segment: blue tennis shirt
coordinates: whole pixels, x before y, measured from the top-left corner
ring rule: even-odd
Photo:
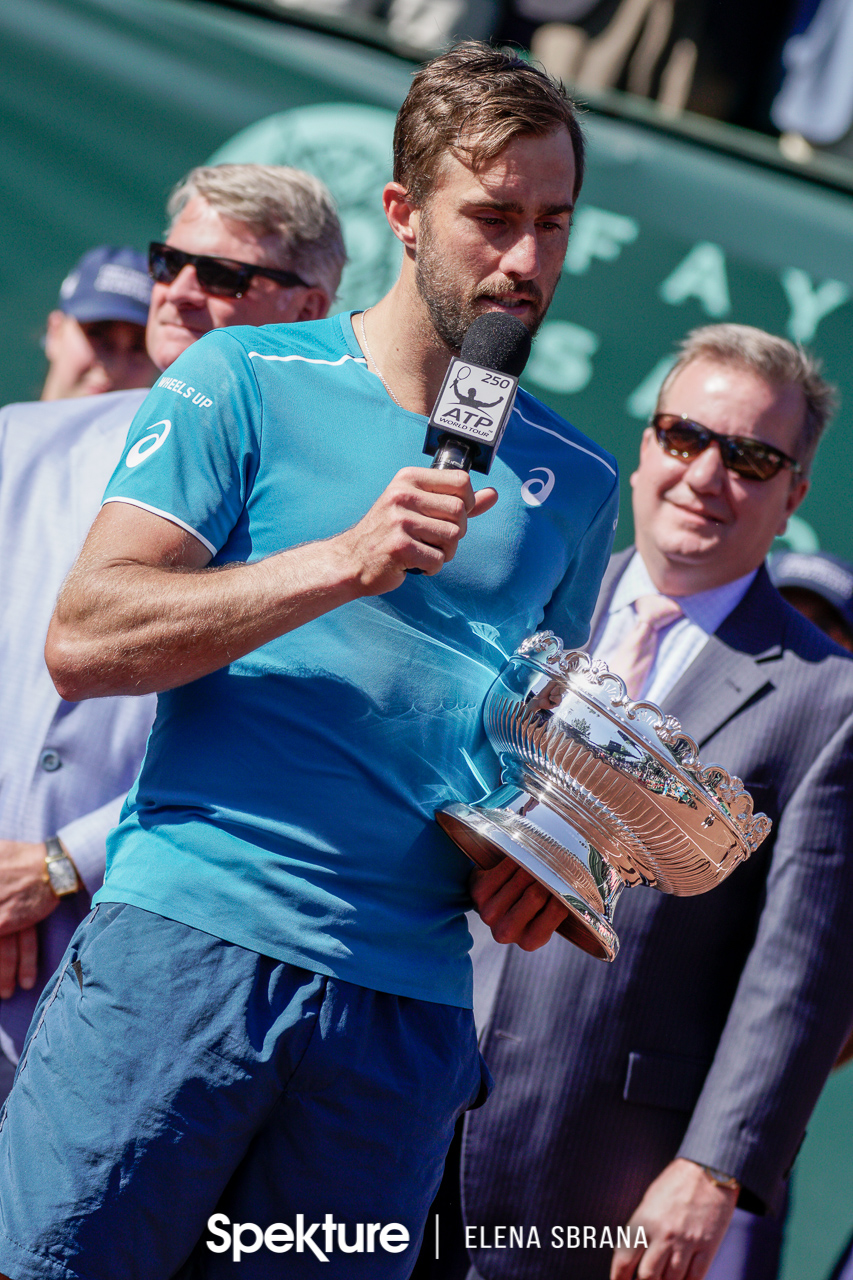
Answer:
[[[452,800],[476,798],[498,782],[497,762],[481,730],[481,702],[507,656],[526,635],[546,624],[570,646],[582,644],[612,543],[618,497],[615,461],[528,394],[520,392],[490,477],[471,477],[498,490],[497,506],[471,522],[454,559],[435,576],[411,576],[394,592],[348,603],[186,686],[162,693],[142,771],[109,842],[106,881],[94,901],[124,902],[164,915],[263,954],[377,990],[461,1006],[471,1004],[467,878],[472,866],[432,820],[435,808]],[[143,507],[192,532],[211,552],[213,565],[253,562],[298,544],[331,537],[359,521],[401,467],[422,464],[426,417],[396,407],[364,362],[347,313],[319,322],[212,331],[186,351],[159,380],[138,412],[104,499]]]

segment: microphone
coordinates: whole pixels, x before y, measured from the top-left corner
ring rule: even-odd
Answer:
[[[423,452],[434,458],[432,468],[472,470],[488,474],[512,410],[519,379],[530,355],[531,337],[528,329],[517,317],[500,312],[487,312],[475,319],[466,332],[459,357],[452,359],[430,417]]]
[[[429,419],[423,452],[434,459],[430,468],[474,470],[488,475],[513,407],[519,378],[530,356],[531,336],[527,328],[517,317],[499,312],[487,312],[475,319],[466,331],[459,358],[452,359]],[[413,567],[406,570],[409,575],[421,575],[423,570]]]

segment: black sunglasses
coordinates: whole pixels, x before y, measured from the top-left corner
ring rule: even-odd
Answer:
[[[675,414],[657,413],[651,420],[658,442],[664,451],[672,456],[687,460],[696,458],[714,442],[718,445],[724,467],[744,479],[766,481],[776,476],[781,469],[788,468],[795,474],[802,471],[800,463],[775,447],[755,439],[747,437],[721,435],[687,418]]]
[[[214,296],[241,298],[249,287],[254,276],[259,275],[273,280],[285,287],[311,287],[303,279],[293,272],[274,269],[229,259],[189,253],[160,242],[150,242],[148,258],[149,274],[156,283],[171,284],[186,265],[192,265],[195,269],[199,285],[204,292]]]

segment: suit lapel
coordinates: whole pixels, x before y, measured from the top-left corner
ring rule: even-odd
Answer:
[[[761,689],[770,682],[769,673],[750,656],[735,652],[714,634],[678,682],[662,701],[664,711],[675,716],[700,746],[709,738]]]
[[[663,700],[663,709],[677,718],[700,746],[717,731],[764,688],[773,684],[775,662],[781,657],[786,623],[781,601],[763,565],[743,600],[708,641],[694,661]],[[768,647],[768,635],[774,637]]]

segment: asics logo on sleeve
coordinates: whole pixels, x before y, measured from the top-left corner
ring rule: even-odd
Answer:
[[[542,506],[552,492],[555,481],[554,472],[545,467],[532,468],[530,474],[532,478],[526,481],[521,488],[521,497],[528,506],[535,507]],[[542,479],[534,473],[542,472],[546,478]]]
[[[149,433],[132,446],[127,455],[126,460],[127,467],[132,468],[137,466],[163,445],[171,429],[171,420],[162,420],[152,425]],[[163,427],[162,432],[157,432],[157,427]]]

